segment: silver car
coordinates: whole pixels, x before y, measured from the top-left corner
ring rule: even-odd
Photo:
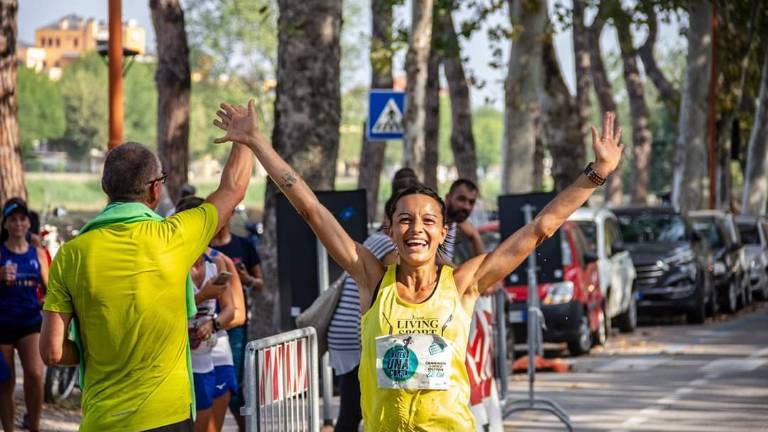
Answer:
[[[614,322],[621,332],[630,332],[634,330],[637,324],[637,311],[636,298],[633,291],[633,284],[636,276],[636,272],[629,252],[625,250],[620,228],[615,214],[606,208],[591,208],[581,207],[568,218],[579,226],[592,245],[597,256],[597,264],[599,276],[599,284],[605,300],[605,309],[607,318]]]
[[[735,217],[735,221],[741,236],[741,240],[745,247],[745,253],[748,266],[748,275],[749,287],[753,294],[763,299],[768,299],[768,223],[757,217],[741,215]]]

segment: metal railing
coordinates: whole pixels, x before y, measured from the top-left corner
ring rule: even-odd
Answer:
[[[246,347],[246,354],[244,366],[244,398],[245,404],[240,413],[246,418],[246,428],[247,432],[278,431],[320,431],[317,336],[314,328],[308,327],[249,342]]]

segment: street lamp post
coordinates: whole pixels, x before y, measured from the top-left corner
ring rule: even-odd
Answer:
[[[108,57],[109,95],[109,139],[108,148],[111,149],[121,144],[123,137],[123,84],[122,61],[123,52],[122,43],[122,33],[121,0],[109,0],[109,21],[108,25],[109,31]]]

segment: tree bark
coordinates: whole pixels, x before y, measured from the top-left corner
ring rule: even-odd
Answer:
[[[633,45],[630,27],[631,17],[621,9],[614,18],[615,25],[617,32],[623,65],[623,74],[629,101],[632,130],[633,154],[633,178],[631,199],[634,204],[645,204],[647,199],[649,179],[649,168],[652,145],[652,139],[649,127],[649,118],[648,109],[645,101],[643,84],[638,70],[636,52]]]
[[[390,0],[371,0],[372,23],[370,56],[371,72],[371,89],[391,89],[393,85],[392,70],[392,4]],[[367,208],[369,222],[373,222],[376,218],[378,203],[378,194],[386,147],[386,141],[370,141],[364,138],[360,159],[358,187],[366,190]],[[376,119],[369,119],[370,122]]]
[[[272,138],[274,148],[306,182],[310,188],[329,190],[334,189],[335,171],[339,145],[339,130],[341,114],[340,85],[340,31],[342,15],[342,0],[308,0],[300,2],[288,0],[279,0],[277,82],[275,108],[275,125]],[[274,333],[274,324],[279,323],[279,298],[277,276],[277,256],[275,206],[275,196],[278,191],[273,182],[269,180],[265,195],[263,268],[268,288],[263,294],[264,314],[254,314],[253,336],[258,337]],[[268,314],[270,305],[275,314]]]
[[[680,93],[666,77],[657,64],[654,55],[654,47],[657,39],[658,25],[656,12],[651,4],[646,7],[648,30],[648,35],[646,40],[642,46],[637,50],[639,56],[642,61],[646,75],[651,79],[658,91],[662,102],[667,110],[674,117],[678,113],[680,101]]]
[[[584,167],[585,151],[584,141],[579,128],[579,106],[571,95],[564,81],[555,53],[551,38],[547,38],[544,44],[543,55],[544,74],[545,80],[541,99],[543,131],[546,142],[553,160],[552,171],[555,191],[561,191],[575,180],[580,174]]]
[[[707,126],[708,90],[711,72],[712,50],[712,5],[708,2],[690,2],[688,6],[689,19],[687,66],[679,117],[679,128],[675,151],[672,200],[674,206],[684,212],[702,208],[704,201],[705,180],[707,176]]]
[[[19,197],[26,200],[27,198],[19,137],[17,114],[17,97],[16,90],[17,62],[16,50],[17,40],[17,15],[18,5],[16,0],[0,0],[0,205],[4,204],[8,198]]]
[[[178,199],[181,188],[188,180],[189,144],[189,114],[191,79],[188,48],[183,13],[179,0],[149,0],[155,34],[163,36],[156,38],[158,61],[155,77],[158,94],[157,143],[158,153],[164,169],[168,175],[167,186],[170,196],[174,203]]]
[[[576,84],[576,103],[578,114],[578,129],[581,137],[580,154],[578,154],[580,164],[584,164],[586,150],[585,146],[588,141],[590,133],[591,113],[591,102],[590,97],[592,84],[591,75],[591,61],[589,47],[589,34],[584,22],[584,12],[585,4],[584,0],[573,0],[573,38]],[[562,78],[559,66],[556,73]]]
[[[440,115],[440,87],[439,83],[440,55],[439,50],[434,44],[434,37],[428,60],[428,77],[426,85],[425,116],[424,143],[425,143],[423,183],[432,189],[437,190],[438,183],[437,179],[438,153],[438,139]]]
[[[759,215],[765,215],[768,198],[768,51],[766,51],[762,71],[762,75],[757,107],[747,151],[747,165],[742,200],[742,212],[746,214]]]
[[[587,30],[590,54],[592,78],[600,109],[604,113],[610,111],[616,113],[617,111],[610,82],[608,78],[604,63],[602,57],[599,39],[605,23],[604,19],[601,15],[601,11]],[[622,168],[620,164],[615,173],[609,177],[605,190],[605,200],[607,204],[614,205],[621,205],[623,198],[623,189]],[[618,115],[616,118],[616,124],[619,124]]]
[[[406,72],[407,76],[406,91],[406,109],[404,121],[405,133],[404,165],[413,169],[419,179],[424,179],[425,169],[425,137],[427,92],[427,85],[429,69],[429,61],[432,33],[433,0],[412,0],[412,23],[409,48],[406,57]]]
[[[509,0],[510,19],[517,37],[512,40],[508,73],[505,84],[505,135],[502,156],[503,160],[502,189],[504,193],[515,193],[530,192],[533,188],[532,180],[534,176],[534,159],[536,136],[535,124],[540,113],[539,94],[542,84],[542,39],[548,19],[547,14],[547,5],[545,0]]]
[[[450,142],[454,157],[454,163],[457,169],[459,178],[465,178],[477,183],[477,163],[476,148],[472,125],[472,111],[468,85],[461,57],[461,50],[451,14],[449,11],[440,18],[439,27],[442,39],[445,43],[445,50],[443,54],[442,63],[448,85],[451,104],[451,115],[452,125]]]

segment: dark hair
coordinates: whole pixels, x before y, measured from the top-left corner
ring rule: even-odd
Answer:
[[[439,203],[444,225],[447,219],[446,210],[446,206],[442,198],[432,189],[420,183],[415,183],[415,184],[400,190],[390,198],[391,202],[388,208],[385,209],[387,217],[392,221],[394,213],[398,201],[402,198],[409,195],[419,194],[428,196],[434,199]]]
[[[419,181],[414,170],[408,167],[403,167],[395,172],[392,180],[391,187],[392,193],[393,195],[398,191],[410,186],[411,186],[415,183],[419,183]]]
[[[139,143],[127,142],[109,151],[105,160],[102,178],[102,188],[109,198],[110,202],[125,201],[140,201],[144,196],[151,182],[159,170],[160,166],[158,159],[149,149]]]
[[[452,183],[449,189],[449,194],[452,194],[458,188],[462,186],[466,187],[469,191],[473,192],[478,191],[477,185],[472,181],[468,179],[464,178],[459,178]]]
[[[4,225],[5,225],[6,218],[11,216],[15,212],[20,211],[25,214],[29,220],[29,214],[28,208],[26,202],[22,198],[14,197],[9,199],[4,203],[3,207],[2,218],[0,218],[0,242],[5,242],[9,237],[9,233],[6,229]],[[9,211],[7,210],[11,205],[15,205],[15,209]],[[5,212],[9,212],[7,216],[6,216]]]
[[[183,197],[177,202],[175,212],[178,213],[182,211],[198,207],[202,205],[205,201],[204,199],[196,196],[191,195]]]

